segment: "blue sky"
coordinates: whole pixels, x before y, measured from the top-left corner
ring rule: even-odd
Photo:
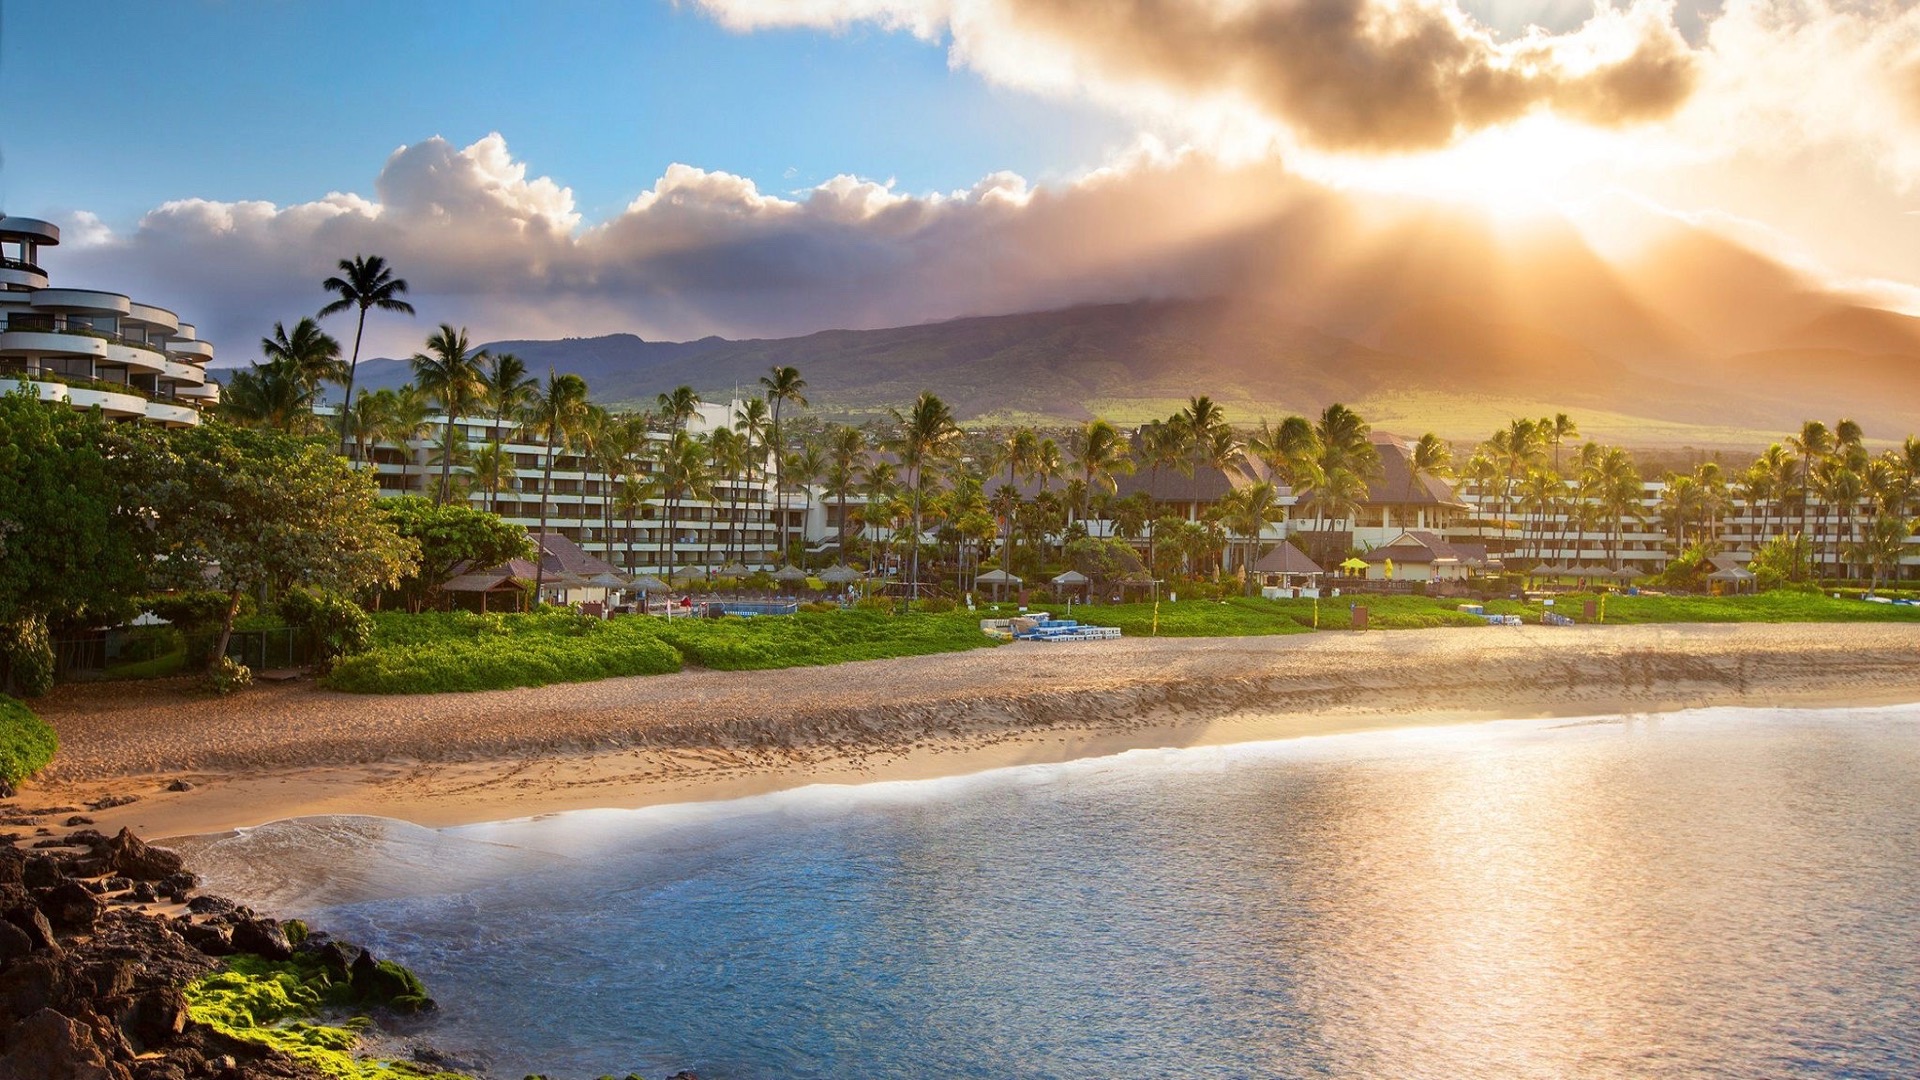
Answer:
[[[532,169],[572,188],[588,223],[612,217],[676,161],[747,175],[770,193],[807,188],[841,172],[886,180],[915,193],[963,188],[1001,168],[1040,180],[1097,165],[1128,138],[1129,128],[1105,111],[992,87],[971,73],[950,71],[941,45],[871,28],[730,33],[696,11],[659,3],[464,3],[116,2],[13,0],[4,4],[0,96],[11,102],[0,130],[0,196],[9,213],[52,215],[88,209],[119,229],[168,199],[267,200],[284,206],[335,190],[364,192],[389,151],[437,134],[461,147],[498,130]],[[77,42],[108,37],[95,52]]]
[[[1403,213],[1462,211],[1519,228],[1544,216],[1573,223],[1607,258],[1623,261],[1673,228],[1707,229],[1782,263],[1812,283],[1920,314],[1920,7],[1812,6],[1799,0],[1630,0],[713,0],[389,2],[0,0],[0,209],[58,221],[68,233],[49,268],[62,284],[130,292],[198,319],[209,340],[245,343],[317,306],[316,285],[346,255],[379,253],[412,282],[424,322],[469,325],[478,340],[633,331],[652,338],[774,336],[1155,296],[1261,291],[1278,265],[1321,278],[1341,267],[1306,262],[1355,249],[1357,234],[1320,249],[1285,247],[1315,229],[1363,229]],[[389,320],[375,348],[411,349],[419,328]]]

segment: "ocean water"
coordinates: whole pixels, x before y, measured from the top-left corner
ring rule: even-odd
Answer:
[[[280,823],[198,849],[209,883],[306,916],[416,967],[444,1007],[421,1036],[509,1078],[540,1070],[565,1078],[695,1069],[704,1080],[770,1077],[1605,1077],[1911,1077],[1920,1075],[1920,707],[1818,711],[1702,710],[1664,715],[1499,723],[1161,751],[922,782],[814,788],[728,803],[576,813],[435,832],[368,818]]]

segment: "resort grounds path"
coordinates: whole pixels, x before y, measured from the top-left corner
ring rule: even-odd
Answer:
[[[364,696],[325,691],[308,682],[255,687],[218,699],[182,680],[66,686],[34,704],[61,736],[56,762],[23,793],[16,806],[84,803],[112,793],[139,793],[141,802],[98,813],[100,827],[128,824],[151,835],[220,829],[309,813],[373,813],[433,824],[498,819],[582,806],[626,806],[738,795],[798,784],[948,774],[1145,747],[1238,741],[1396,725],[1505,717],[1607,715],[1716,704],[1809,706],[1920,702],[1920,626],[1905,624],[1691,624],[1555,628],[1534,626],[1064,644],[1024,643],[959,653],[756,672],[703,671],[467,694]],[[177,778],[194,790],[164,791]]]

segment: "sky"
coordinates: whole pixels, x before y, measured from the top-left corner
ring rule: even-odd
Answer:
[[[1571,223],[1599,253],[1615,259],[1675,230],[1706,231],[1752,248],[1818,287],[1905,311],[1920,311],[1920,13],[1894,4],[1754,0],[1689,5],[1531,0],[684,0],[677,3],[420,3],[0,1],[0,210],[61,223],[67,242],[44,258],[57,283],[114,289],[177,309],[237,363],[275,320],[292,321],[326,301],[317,284],[346,255],[381,254],[411,283],[420,318],[371,326],[369,352],[410,353],[435,322],[469,326],[477,340],[635,332],[650,338],[772,336],[1110,300],[1258,288],[1261,265],[1310,225],[1339,239],[1435,213],[1468,215],[1501,231],[1544,218]],[[1341,248],[1319,234],[1301,258]]]

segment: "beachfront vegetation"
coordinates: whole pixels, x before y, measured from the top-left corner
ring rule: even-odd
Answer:
[[[655,627],[662,639],[677,649],[688,665],[721,670],[772,669],[967,650],[995,644],[979,629],[978,616],[962,611],[935,614],[919,612],[897,616],[874,610],[855,609],[846,611],[802,612],[790,617],[687,619],[658,623]]]
[[[341,660],[327,677],[327,685],[335,689],[365,693],[476,691],[583,681],[620,676],[658,674],[681,670],[681,654],[658,637],[648,620],[629,619],[606,621],[585,617],[562,608],[524,614],[376,613],[372,646],[367,652]]]
[[[0,796],[10,796],[18,784],[44,767],[51,761],[58,747],[58,738],[52,727],[21,702],[10,697],[0,696]]]
[[[377,510],[399,536],[413,541],[418,551],[411,569],[401,578],[397,597],[409,611],[420,611],[438,596],[438,587],[463,567],[486,568],[533,556],[532,545],[524,529],[494,514],[460,504],[437,504],[415,495],[382,500]]]
[[[329,687],[353,692],[392,693],[487,690],[679,671],[684,665],[724,670],[768,669],[956,651],[993,645],[968,612],[895,616],[876,610],[805,612],[789,617],[658,620],[642,619],[598,620],[560,608],[525,614],[387,613],[374,615],[374,641],[368,652],[342,660],[327,679]]]

